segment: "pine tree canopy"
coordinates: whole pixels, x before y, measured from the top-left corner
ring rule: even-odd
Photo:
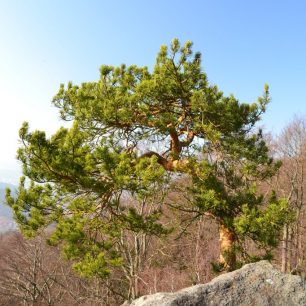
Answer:
[[[277,245],[278,231],[288,216],[287,204],[273,196],[268,201],[256,191],[256,182],[265,180],[273,175],[279,166],[270,156],[261,132],[254,127],[264,112],[269,101],[269,88],[265,86],[263,95],[254,103],[241,103],[232,95],[227,97],[214,85],[210,85],[201,67],[201,54],[192,52],[192,43],[188,41],[182,46],[176,38],[168,48],[162,45],[153,70],[143,67],[122,65],[118,67],[105,65],[100,68],[100,78],[94,82],[62,85],[53,100],[54,106],[58,108],[62,119],[71,122],[71,128],[61,128],[49,138],[43,131],[30,131],[27,123],[23,124],[19,134],[22,145],[18,151],[18,158],[22,163],[24,176],[29,179],[30,184],[22,177],[17,199],[7,194],[7,201],[14,211],[15,217],[23,232],[31,237],[51,225],[52,233],[49,239],[50,243],[62,243],[66,256],[74,261],[76,269],[83,275],[107,276],[113,267],[122,264],[123,257],[113,248],[122,228],[154,235],[164,235],[169,231],[161,222],[164,192],[170,185],[168,180],[174,180],[176,175],[184,175],[191,178],[192,184],[188,191],[192,194],[194,208],[203,215],[211,216],[234,237],[232,242],[237,250],[246,238],[250,238],[266,249]],[[156,209],[147,215],[141,214],[136,206],[148,199],[156,204]]]

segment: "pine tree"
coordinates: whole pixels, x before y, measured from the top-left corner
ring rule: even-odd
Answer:
[[[18,159],[22,162],[24,175],[32,182],[26,188],[25,179],[21,180],[17,199],[13,199],[8,191],[7,200],[15,212],[15,217],[22,230],[31,236],[50,225],[55,227],[49,242],[54,243],[63,242],[66,256],[75,261],[75,267],[85,275],[97,275],[103,277],[109,274],[112,266],[121,265],[121,255],[115,252],[113,247],[121,229],[125,228],[157,235],[168,233],[159,220],[162,211],[158,210],[147,216],[142,216],[132,207],[126,207],[124,199],[128,196],[138,199],[155,194],[168,185],[167,180],[176,175],[185,175],[192,179],[193,204],[200,214],[210,216],[218,222],[220,229],[220,265],[229,270],[236,268],[236,251],[243,251],[243,242],[249,237],[262,248],[268,250],[277,244],[279,230],[286,221],[288,214],[286,203],[272,196],[268,202],[256,191],[256,182],[270,178],[280,165],[269,157],[268,150],[260,131],[256,132],[255,126],[269,101],[269,88],[265,86],[264,94],[254,104],[241,103],[232,95],[227,97],[214,85],[209,85],[206,74],[201,70],[201,53],[192,53],[192,44],[189,40],[182,46],[175,38],[170,47],[162,46],[152,73],[147,67],[129,66],[101,66],[99,80],[78,85],[71,84],[62,85],[52,102],[59,110],[63,120],[72,122],[71,128],[61,128],[48,139],[43,131],[30,132],[26,122],[20,130],[21,147],[18,152]]]

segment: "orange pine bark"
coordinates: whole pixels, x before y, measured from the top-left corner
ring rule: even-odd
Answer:
[[[230,271],[230,270],[234,270],[236,265],[236,255],[234,251],[235,237],[234,233],[224,225],[222,224],[221,224],[219,229],[220,239],[220,255],[219,260],[220,264],[225,268],[223,269]]]

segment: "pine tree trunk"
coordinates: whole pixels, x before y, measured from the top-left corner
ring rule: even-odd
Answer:
[[[219,261],[226,271],[231,271],[235,269],[236,263],[236,254],[234,248],[235,240],[235,236],[233,232],[225,226],[226,225],[221,224],[219,229],[220,239],[220,256]]]

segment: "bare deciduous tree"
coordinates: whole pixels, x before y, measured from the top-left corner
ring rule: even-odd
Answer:
[[[305,248],[305,243],[302,243],[303,237],[306,234],[305,229],[305,196],[306,146],[306,119],[301,117],[295,117],[291,123],[284,129],[277,141],[277,146],[276,153],[283,163],[275,183],[276,189],[279,194],[287,199],[295,216],[295,221],[290,224],[286,224],[283,229],[283,233],[281,259],[281,268],[283,272],[288,272],[296,270],[302,263],[303,259],[303,248]]]

